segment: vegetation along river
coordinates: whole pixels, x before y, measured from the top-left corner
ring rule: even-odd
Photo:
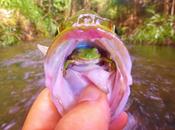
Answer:
[[[175,63],[175,48],[171,47],[157,46],[129,45],[128,48],[130,52],[132,58],[133,64],[132,74],[134,83],[131,87],[131,94],[130,99],[127,106],[127,111],[129,114],[129,123],[126,129],[141,130],[175,130]],[[36,43],[29,43],[25,44],[17,45],[13,47],[3,48],[0,49],[0,116],[0,129],[5,130],[16,130],[21,129],[22,124],[29,109],[32,103],[38,94],[43,88],[44,84],[43,61],[43,57],[39,51],[36,47]],[[49,39],[38,43],[50,43]]]

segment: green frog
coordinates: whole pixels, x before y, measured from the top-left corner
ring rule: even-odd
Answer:
[[[76,49],[71,55],[69,59],[65,62],[64,66],[64,70],[65,70],[71,65],[85,65],[100,64],[104,66],[106,66],[106,70],[111,71],[115,70],[116,68],[115,64],[112,59],[108,57],[108,58],[102,56],[98,50],[97,48],[78,48],[80,49]]]
[[[96,64],[100,62],[100,60],[101,54],[99,52],[97,48],[78,48],[80,49],[76,49],[72,54],[69,59],[65,62],[64,67],[65,71],[68,67],[68,66],[72,64],[77,65],[81,65]]]

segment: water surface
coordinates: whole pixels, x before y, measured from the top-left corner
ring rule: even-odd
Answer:
[[[0,104],[0,129],[5,130],[17,130],[21,129],[24,119],[29,108],[36,97],[36,96],[41,90],[44,85],[43,60],[43,58],[41,54],[36,47],[36,43],[25,43],[27,44],[23,44],[12,47],[2,48],[0,50]],[[45,42],[47,41],[42,41]]]
[[[136,121],[136,126],[132,129],[143,130],[175,130],[175,67],[175,48],[171,47],[159,46],[149,46],[135,45],[133,46],[128,46],[130,52],[132,56],[133,66],[132,74],[134,82],[131,88],[131,95],[129,104],[129,111]]]
[[[133,46],[127,46],[129,50],[132,57],[133,65],[132,73],[134,82],[131,88],[131,94],[129,102],[127,111],[129,114],[130,119],[129,124],[129,130],[174,130],[175,128],[175,63],[175,48],[171,47],[149,46],[131,45]],[[36,43],[30,43],[26,44],[23,44],[12,47],[0,49],[0,107],[0,129],[5,130],[20,130],[23,123],[27,113],[32,103],[38,94],[43,88],[44,84],[43,61],[43,57],[36,47]],[[50,41],[46,40],[38,43],[49,43]]]

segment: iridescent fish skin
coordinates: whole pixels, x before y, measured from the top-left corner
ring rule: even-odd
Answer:
[[[111,110],[112,118],[114,118],[123,111],[128,99],[130,94],[130,90],[129,85],[133,84],[132,83],[131,70],[132,65],[130,57],[128,52],[122,41],[119,39],[113,31],[114,27],[110,21],[95,14],[91,13],[81,12],[81,13],[70,19],[63,25],[61,29],[61,33],[57,36],[49,48],[46,55],[44,64],[46,85],[50,90],[54,104],[55,104],[59,112],[63,115],[73,107],[77,103],[76,99],[84,88],[90,83],[92,83],[102,90],[107,94]],[[85,66],[74,65],[66,70],[66,74],[64,74],[64,65],[67,59],[77,47],[86,47],[86,44],[81,44],[85,42],[90,43],[90,46],[97,47],[109,53],[111,58],[114,62],[116,66],[116,71],[109,71],[105,70],[101,65],[96,64]]]

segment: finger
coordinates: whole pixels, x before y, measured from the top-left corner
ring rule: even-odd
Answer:
[[[128,120],[128,116],[126,112],[121,113],[116,119],[114,119],[110,125],[110,130],[122,130],[126,125]]]
[[[79,100],[79,104],[66,114],[65,115],[59,122],[57,125],[56,130],[108,130],[108,126],[110,118],[109,106],[108,106],[106,94],[105,94],[100,90],[94,87],[94,86],[90,86],[86,88],[82,93]]]
[[[55,107],[50,98],[50,94],[48,89],[47,88],[43,90],[39,95],[32,106],[28,114],[26,119],[22,130],[54,130],[55,127],[57,123],[61,117],[57,111]]]

